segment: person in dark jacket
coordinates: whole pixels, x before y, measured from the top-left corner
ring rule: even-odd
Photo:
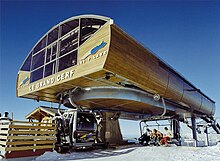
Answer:
[[[1,115],[0,120],[0,124],[5,125],[10,124],[12,120],[8,115],[10,114],[7,112],[5,112],[3,118]]]
[[[150,138],[151,132],[151,130],[147,128],[145,133],[143,134],[142,135],[138,140],[139,140],[139,143],[146,146],[149,145]]]

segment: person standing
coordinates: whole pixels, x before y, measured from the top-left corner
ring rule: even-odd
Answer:
[[[52,120],[52,123],[56,124],[56,128],[57,126],[56,131],[56,137],[57,141],[56,144],[61,144],[62,143],[61,134],[64,134],[64,127],[62,117],[57,113],[56,113]]]
[[[11,121],[13,120],[9,117],[9,113],[6,111],[4,115],[4,118],[9,120]]]
[[[10,114],[6,111],[7,112],[5,112],[3,117],[0,117],[0,121],[2,125],[6,125],[10,123],[12,120],[8,115]]]

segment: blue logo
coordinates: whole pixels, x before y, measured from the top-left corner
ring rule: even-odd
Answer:
[[[86,58],[90,55],[93,55],[101,49],[104,48],[107,43],[103,41],[102,42],[102,43],[98,45],[86,53],[81,59],[82,60]]]
[[[104,47],[107,43],[103,41],[101,41],[103,42],[99,45],[95,47],[91,50],[91,54],[93,55],[94,54],[99,50]]]
[[[29,79],[28,75],[20,84],[19,86],[21,86],[27,83]]]

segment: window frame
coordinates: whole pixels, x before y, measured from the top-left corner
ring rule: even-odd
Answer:
[[[76,66],[78,62],[78,50],[80,46],[81,45],[95,33],[104,25],[106,24],[107,20],[100,19],[93,17],[95,18],[89,17],[78,17],[80,18],[73,19],[60,24],[54,27],[45,34],[32,49],[31,51],[26,58],[20,69],[21,71],[21,69],[25,63],[26,59],[27,61],[30,56],[31,61],[30,64],[30,68],[29,72],[31,73],[35,72],[41,68],[43,68],[43,77],[40,79],[50,76],[50,75],[45,76],[45,72],[46,66],[53,62],[55,62],[55,70],[54,68],[51,75],[66,69],[68,68],[65,68],[59,71],[59,60],[71,53],[76,51],[76,63],[72,66]],[[69,42],[74,41],[74,43],[70,45],[72,46],[76,46],[75,45],[77,46],[62,55],[60,55],[61,51],[61,42],[69,37],[75,34],[77,34],[75,38]],[[78,22],[78,26],[77,26],[73,29],[72,29],[63,35],[62,36],[62,31],[63,25],[71,21],[76,21]],[[44,54],[41,54],[44,56],[44,60],[43,64],[37,67],[33,68],[33,61],[35,56],[44,51]],[[94,26],[95,30],[86,34],[86,37],[85,34],[83,39],[82,35],[82,29],[88,26],[90,27]],[[56,30],[57,32],[57,38],[51,42],[49,42],[49,34]],[[41,42],[45,44],[44,47],[39,50],[35,51],[37,47]],[[52,54],[54,49],[53,46],[56,45],[56,50],[54,59],[52,59]],[[83,27],[82,20],[83,22],[85,18],[85,21],[89,19],[90,21],[91,22],[86,22],[86,26],[85,24]],[[49,47],[50,49],[51,47],[50,52],[49,60],[47,59],[47,55],[49,51]],[[96,24],[100,22],[100,25]],[[47,40],[46,41],[46,42],[43,41]]]

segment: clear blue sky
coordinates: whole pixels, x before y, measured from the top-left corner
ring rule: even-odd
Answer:
[[[120,1],[122,2],[110,1],[73,1],[13,1],[3,1],[1,2],[1,41],[0,70],[0,112],[8,111],[11,112],[13,111],[16,119],[24,119],[24,116],[38,106],[47,104],[43,102],[38,103],[28,99],[16,98],[15,93],[15,85],[17,73],[20,66],[31,49],[38,40],[52,27],[62,21],[70,17],[82,14],[96,14],[111,17],[116,24],[142,44],[150,49],[174,68],[211,98],[216,101],[216,116],[220,117],[220,2],[144,2]]]

